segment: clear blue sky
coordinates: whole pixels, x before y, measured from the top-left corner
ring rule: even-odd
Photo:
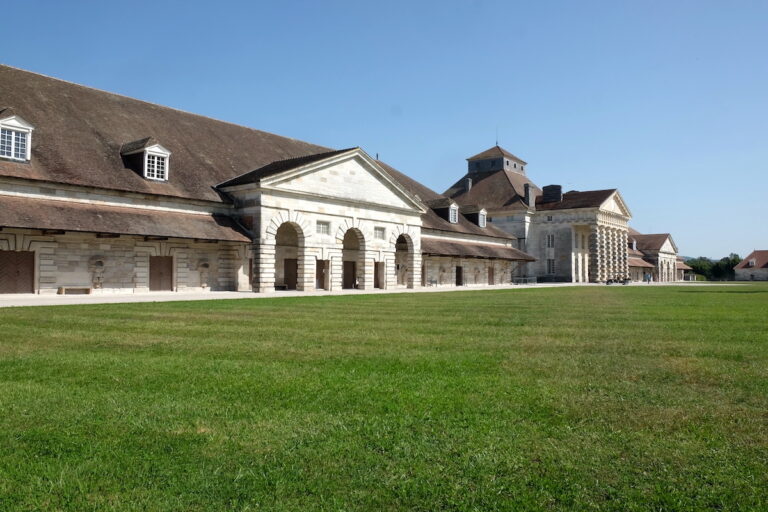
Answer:
[[[642,233],[671,232],[683,255],[721,257],[733,251],[743,256],[755,248],[768,249],[768,1],[545,1],[229,2],[120,2],[29,0],[3,5],[3,41],[0,62],[98,88],[336,148],[360,146],[436,190],[443,191],[466,171],[465,158],[494,145],[497,128],[501,145],[529,162],[528,173],[538,185],[561,184],[568,190],[619,188],[633,213],[632,225]]]

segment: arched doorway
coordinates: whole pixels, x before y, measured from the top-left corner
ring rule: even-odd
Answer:
[[[350,228],[344,233],[342,252],[342,289],[363,288],[364,282],[364,259],[365,241],[361,231],[355,228]]]
[[[402,234],[397,239],[395,243],[395,262],[396,282],[397,286],[402,286],[410,288],[414,288],[414,277],[415,263],[413,245],[412,241],[408,235]]]
[[[291,223],[285,222],[278,229],[275,238],[275,290],[297,290],[299,281],[299,261],[303,256],[303,237],[298,227]]]

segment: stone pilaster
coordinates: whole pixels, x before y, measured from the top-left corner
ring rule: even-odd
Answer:
[[[312,251],[305,248],[302,252],[300,249],[297,265],[297,290],[302,291],[313,291],[315,288],[316,266],[316,258]]]
[[[254,260],[258,262],[254,271],[254,289],[260,292],[270,292],[274,291],[275,281],[275,263],[276,251],[274,242],[263,242],[259,245],[258,252],[258,257]]]

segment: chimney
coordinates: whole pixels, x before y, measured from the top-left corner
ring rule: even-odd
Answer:
[[[472,186],[472,179],[468,177],[465,180],[465,189],[467,192],[471,190]]]
[[[558,202],[562,201],[563,194],[562,193],[562,185],[549,185],[543,187],[543,198],[542,202],[546,203],[553,202]]]
[[[527,183],[524,186],[524,199],[530,210],[535,210],[535,191],[531,184]]]

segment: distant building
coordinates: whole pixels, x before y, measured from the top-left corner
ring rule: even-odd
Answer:
[[[600,282],[629,275],[627,246],[628,240],[628,224],[631,214],[618,190],[614,189],[563,192],[561,185],[551,185],[540,188],[531,181],[525,171],[527,163],[498,145],[467,159],[468,172],[444,193],[465,208],[482,205],[486,208],[489,221],[517,238],[519,249],[535,257],[536,261],[528,263],[518,271],[518,275],[534,277],[541,281]]]
[[[693,270],[683,263],[679,262],[677,246],[669,233],[653,234],[642,234],[631,228],[629,228],[629,244],[628,249],[632,251],[633,265],[631,275],[633,280],[643,280],[637,278],[639,273],[651,272],[652,280],[656,282],[672,282],[682,280],[679,276],[679,270]],[[640,265],[640,261],[650,264],[650,267]]]
[[[741,281],[764,281],[768,280],[768,250],[755,250],[734,267],[735,275],[735,279]]]

